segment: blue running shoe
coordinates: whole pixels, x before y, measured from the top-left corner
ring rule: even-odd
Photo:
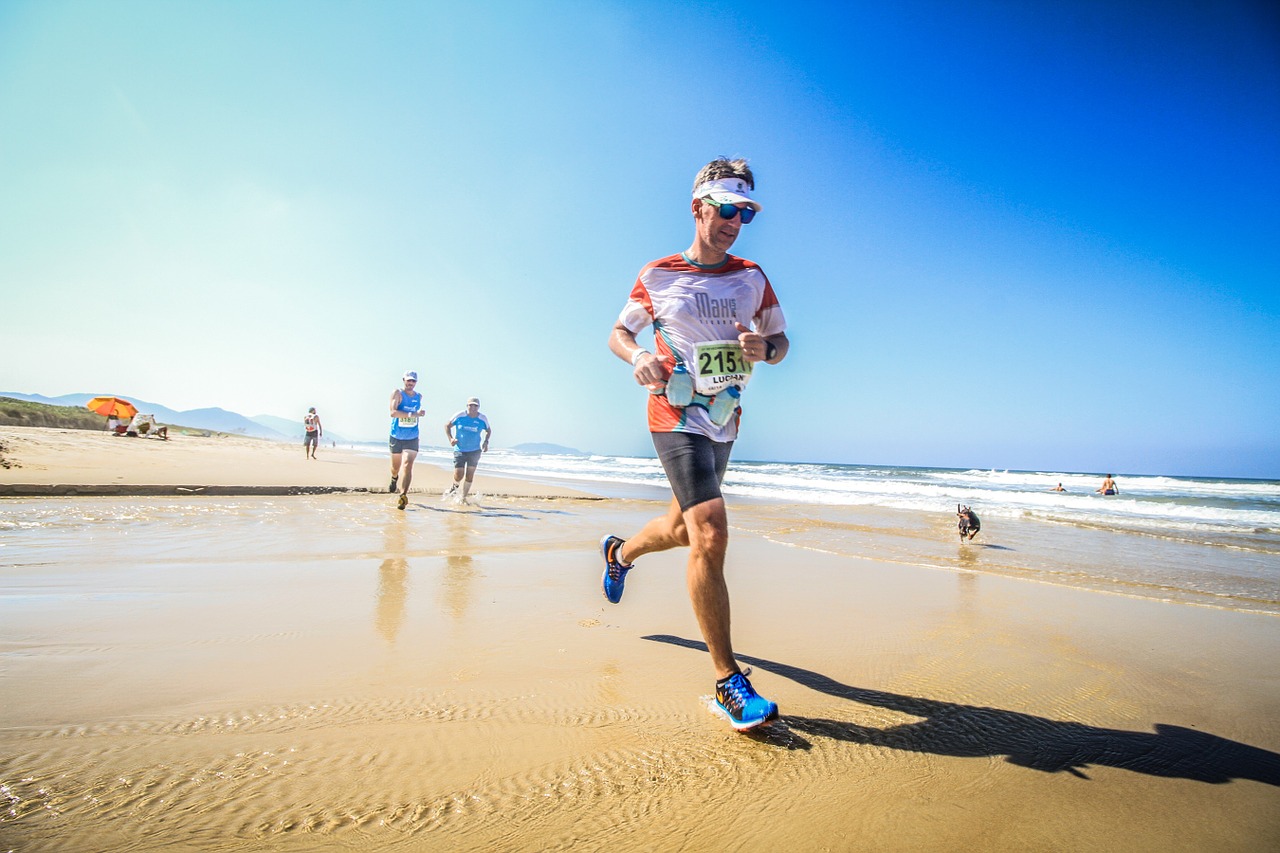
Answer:
[[[602,578],[602,585],[604,594],[608,601],[615,604],[619,603],[624,591],[626,573],[634,566],[630,564],[623,565],[618,557],[619,551],[625,540],[612,535],[605,535],[601,541],[601,549],[605,563],[605,568]]]
[[[727,716],[731,725],[735,730],[742,731],[754,728],[764,723],[778,718],[779,712],[777,704],[757,694],[746,676],[751,671],[747,669],[747,673],[735,673],[727,679],[716,682],[716,704]]]

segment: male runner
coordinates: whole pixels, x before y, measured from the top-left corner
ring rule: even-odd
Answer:
[[[403,375],[404,388],[393,391],[390,401],[391,428],[390,433],[391,470],[390,493],[395,493],[403,465],[404,482],[400,487],[397,509],[403,510],[408,502],[407,494],[411,483],[413,466],[419,449],[419,432],[418,421],[423,413],[421,406],[421,395],[415,391],[418,378],[416,371],[408,371]]]
[[[461,481],[461,502],[466,503],[482,452],[487,452],[492,430],[487,417],[479,412],[480,400],[474,397],[468,400],[466,408],[453,416],[445,426],[446,437],[454,448],[454,482],[448,494],[456,495]]]
[[[321,421],[314,407],[310,407],[308,412],[304,417],[304,453],[306,457],[314,460],[319,437],[323,434]]]
[[[789,349],[783,314],[768,279],[757,264],[728,253],[743,226],[762,208],[751,196],[755,182],[746,161],[720,158],[706,165],[695,178],[691,208],[696,232],[689,250],[648,263],[641,271],[608,341],[613,353],[632,364],[636,383],[649,388],[648,421],[654,444],[674,493],[667,514],[653,519],[628,541],[609,534],[600,541],[605,564],[602,582],[605,597],[614,604],[621,600],[627,573],[642,555],[688,545],[687,583],[692,604],[716,674],[716,701],[735,729],[746,730],[778,717],[776,704],[758,695],[734,659],[730,634],[730,604],[723,568],[728,538],[726,507],[720,489],[741,414],[737,402],[758,363],[778,364]],[[637,333],[653,325],[656,355],[637,344]]]

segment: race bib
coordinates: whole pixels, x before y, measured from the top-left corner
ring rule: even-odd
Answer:
[[[402,416],[397,419],[398,426],[402,428],[413,428],[417,426],[419,418],[416,416]]]
[[[730,385],[745,387],[750,378],[752,366],[746,359],[740,343],[736,340],[707,342],[696,345],[693,369],[695,387],[698,393],[710,396],[718,393]]]

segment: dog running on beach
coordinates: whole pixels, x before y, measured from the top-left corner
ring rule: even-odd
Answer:
[[[978,516],[967,506],[962,506],[958,504],[957,509],[959,537],[963,541],[967,538],[971,541],[980,530],[981,525]]]

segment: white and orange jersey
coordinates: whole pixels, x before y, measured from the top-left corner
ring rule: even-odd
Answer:
[[[679,253],[650,262],[640,271],[630,297],[619,317],[619,322],[634,334],[653,324],[656,353],[681,361],[696,377],[704,369],[698,380],[701,393],[712,393],[716,379],[723,381],[725,376],[711,377],[706,370],[708,355],[716,355],[716,342],[738,342],[737,322],[766,337],[786,331],[785,318],[768,279],[756,263],[730,255],[724,264],[711,270],[697,268]],[[737,417],[720,427],[710,422],[704,409],[697,406],[674,408],[662,394],[650,395],[648,413],[650,432],[690,432],[705,435],[716,441],[731,441],[737,437]],[[734,384],[745,386],[750,377],[750,369],[734,377]]]

